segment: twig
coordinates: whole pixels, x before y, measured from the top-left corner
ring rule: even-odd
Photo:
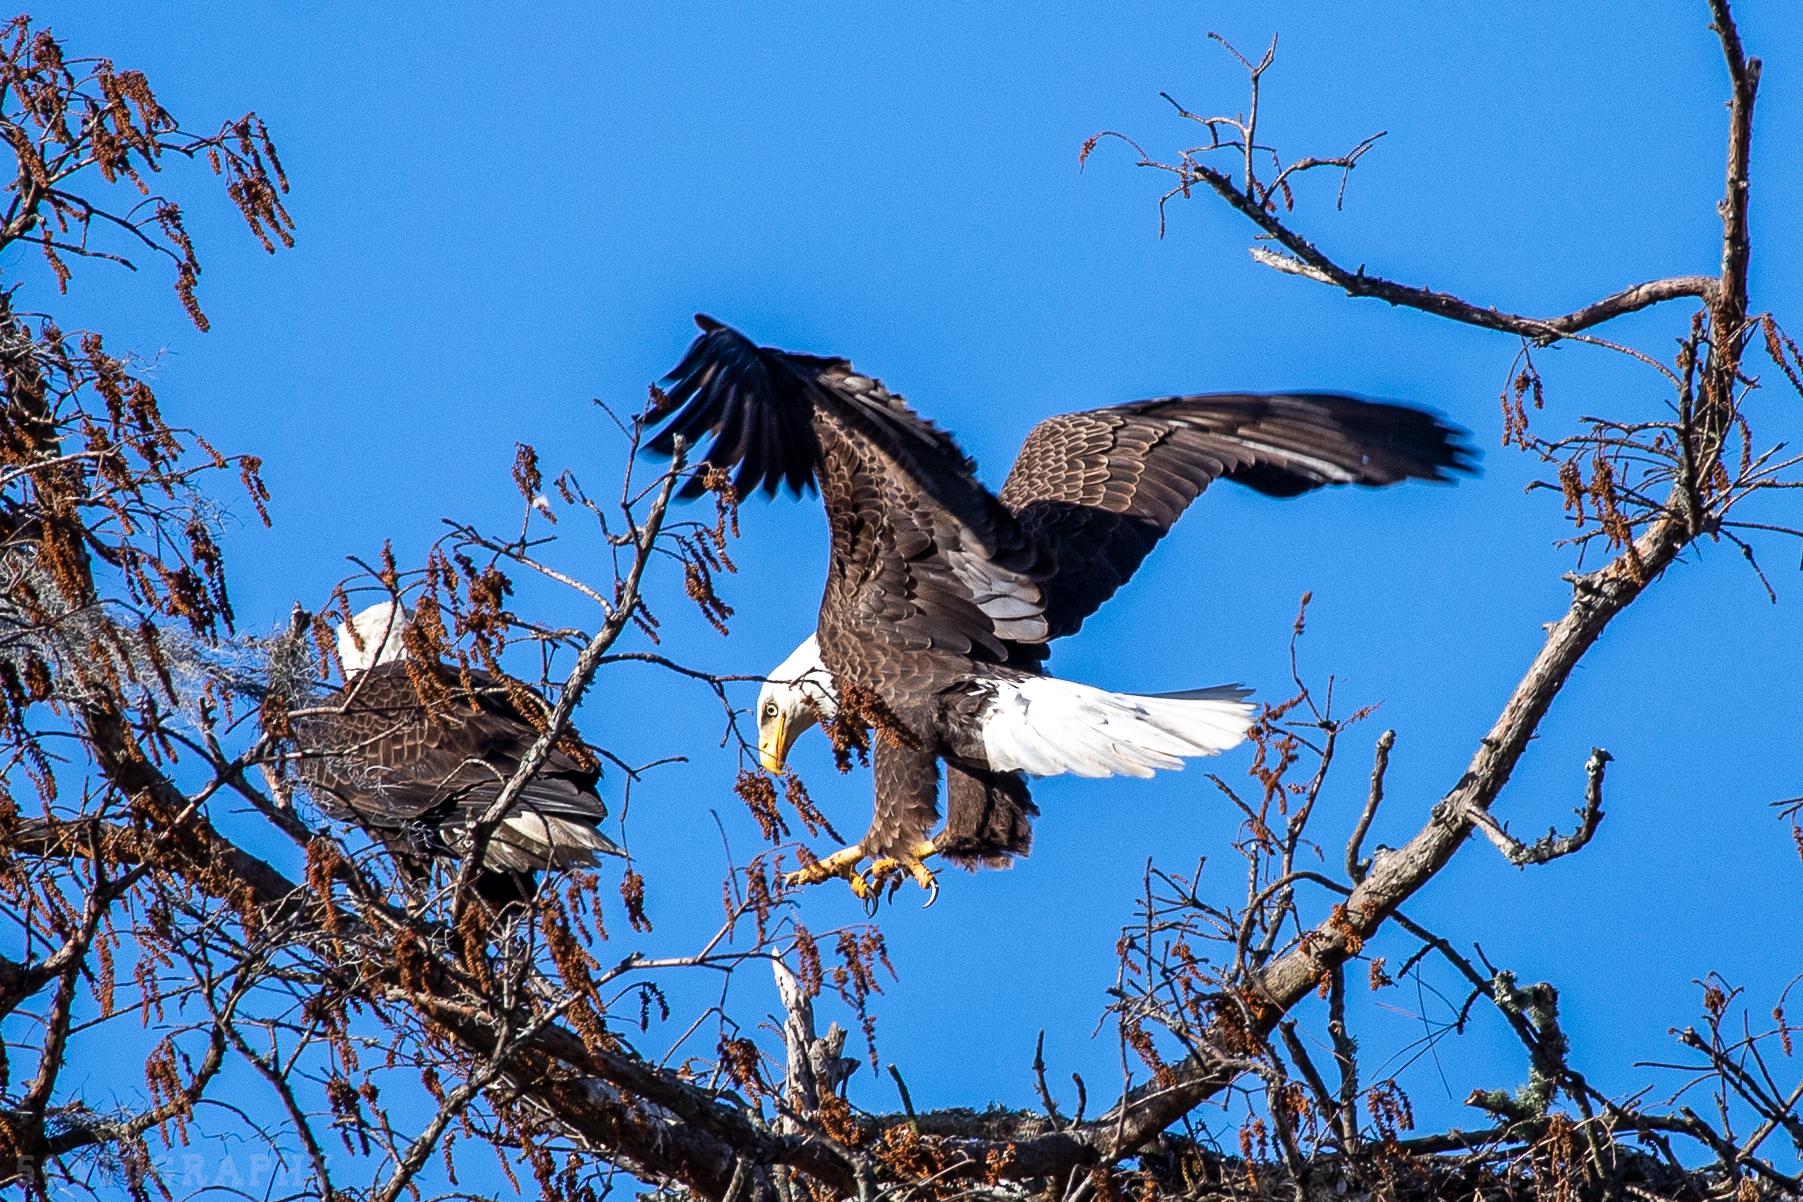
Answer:
[[[1511,863],[1519,867],[1544,864],[1579,851],[1591,841],[1603,818],[1602,793],[1605,769],[1613,757],[1603,748],[1594,748],[1586,764],[1587,782],[1584,805],[1578,812],[1579,824],[1570,835],[1562,835],[1555,829],[1532,844],[1524,844],[1510,835],[1502,824],[1487,811],[1473,813],[1473,825],[1486,836]]]
[[[1451,294],[1399,283],[1366,273],[1363,267],[1351,271],[1342,267],[1271,215],[1230,200],[1291,252],[1287,255],[1263,246],[1249,248],[1254,260],[1268,267],[1340,288],[1350,296],[1376,298],[1398,306],[1413,308],[1467,324],[1519,335],[1544,344],[1655,305],[1680,298],[1712,299],[1717,281],[1703,275],[1677,276],[1634,284],[1565,314],[1541,318],[1475,305]],[[1201,178],[1219,193],[1218,173],[1201,168]]]
[[[1369,868],[1369,862],[1362,858],[1362,845],[1382,801],[1390,753],[1396,741],[1396,731],[1387,728],[1380,736],[1376,743],[1368,797],[1364,808],[1347,843],[1345,855],[1345,867],[1348,878],[1355,883],[1362,881]]]
[[[897,1066],[893,1062],[887,1065],[887,1070],[896,1085],[904,1111],[910,1124],[918,1130],[918,1121],[908,1088]]]
[[[1054,1125],[1062,1125],[1063,1120],[1055,1102],[1050,1095],[1045,1076],[1046,1068],[1043,1053],[1046,1033],[1042,1027],[1038,1034],[1032,1066],[1038,1093],[1047,1116]]]
[[[483,866],[487,844],[566,732],[574,712],[600,663],[636,612],[640,599],[639,588],[684,463],[684,448],[679,438],[673,449],[669,467],[644,525],[635,531],[636,552],[615,604],[599,631],[580,652],[541,731],[521,757],[517,767],[467,835],[467,846],[455,886],[453,925],[458,925],[474,894],[471,885]]]

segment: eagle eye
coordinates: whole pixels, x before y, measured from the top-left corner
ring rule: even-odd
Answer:
[[[767,701],[764,706],[763,711],[764,718],[775,718],[778,713],[778,707],[774,701]]]

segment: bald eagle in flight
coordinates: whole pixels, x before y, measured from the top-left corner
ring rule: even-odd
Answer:
[[[427,707],[408,673],[400,637],[409,615],[386,600],[361,611],[336,631],[345,683],[317,704],[296,712],[290,723],[298,753],[298,772],[322,810],[333,818],[359,825],[383,843],[403,868],[418,879],[428,874],[430,859],[463,855],[472,829],[516,771],[552,708],[534,693],[472,668],[467,684],[459,670],[441,662],[412,667],[432,674],[445,699]],[[474,886],[479,895],[498,905],[532,898],[537,870],[593,864],[599,854],[622,855],[622,850],[596,828],[608,812],[597,790],[601,771],[592,753],[573,737],[559,743],[491,835]],[[518,708],[521,696],[538,710],[536,723]]]
[[[905,873],[932,890],[931,854],[968,866],[1004,863],[1028,850],[1033,814],[1026,775],[1148,775],[1240,743],[1253,719],[1245,690],[1230,686],[1153,697],[1115,693],[1049,676],[1043,671],[1051,640],[1070,634],[1126,581],[1197,494],[1222,477],[1280,498],[1335,484],[1387,485],[1408,479],[1445,480],[1471,463],[1457,432],[1422,410],[1321,393],[1195,395],[1168,397],[1049,418],[1031,430],[999,495],[987,490],[954,440],[848,361],[760,347],[717,320],[697,316],[702,332],[673,372],[652,420],[665,423],[649,445],[664,454],[712,433],[705,463],[735,472],[737,493],[820,490],[831,530],[829,570],[815,633],[772,676],[759,701],[760,756],[767,770],[780,771],[795,737],[819,718],[847,717],[874,728],[875,814],[862,840],[791,875],[797,885],[840,876],[864,894],[866,857],[875,881]],[[939,764],[946,774],[947,825],[930,839],[938,814]]]

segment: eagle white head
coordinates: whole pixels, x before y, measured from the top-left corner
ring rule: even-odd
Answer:
[[[405,609],[392,600],[384,600],[362,610],[337,628],[336,636],[339,658],[347,681],[377,665],[398,660],[403,656],[401,633],[409,617]]]
[[[758,696],[757,711],[760,761],[765,769],[774,773],[783,771],[789,749],[799,735],[822,719],[832,720],[838,713],[838,698],[835,681],[822,661],[816,636],[812,634],[769,675]]]

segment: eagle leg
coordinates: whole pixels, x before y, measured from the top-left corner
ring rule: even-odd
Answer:
[[[870,830],[862,840],[876,858],[868,873],[875,897],[882,897],[885,885],[891,899],[907,877],[929,892],[929,906],[937,896],[938,885],[934,874],[922,861],[937,851],[928,834],[938,818],[939,769],[937,757],[925,749],[904,746],[884,738],[875,747],[873,771],[876,788],[876,802]]]
[[[925,906],[929,907],[937,900],[939,888],[935,873],[922,862],[927,857],[937,853],[936,845],[930,840],[916,842],[909,852],[886,855],[874,861],[869,870],[870,884],[874,892],[880,893],[885,883],[889,883],[888,896],[892,898],[901,885],[904,877],[910,877],[929,894]]]
[[[874,760],[876,803],[870,830],[857,843],[786,875],[785,884],[791,887],[821,883],[835,876],[846,880],[854,893],[871,906],[883,898],[883,886],[888,883],[891,897],[906,877],[912,879],[936,899],[938,886],[933,872],[921,861],[936,852],[936,845],[926,837],[937,816],[938,771],[936,757],[925,751],[901,747],[884,740],[876,746]],[[872,855],[877,857],[867,872],[859,866]]]
[[[845,879],[857,896],[862,899],[870,895],[870,886],[860,867],[868,855],[861,842],[845,848],[785,875],[784,886],[792,888],[822,883],[835,877]]]

